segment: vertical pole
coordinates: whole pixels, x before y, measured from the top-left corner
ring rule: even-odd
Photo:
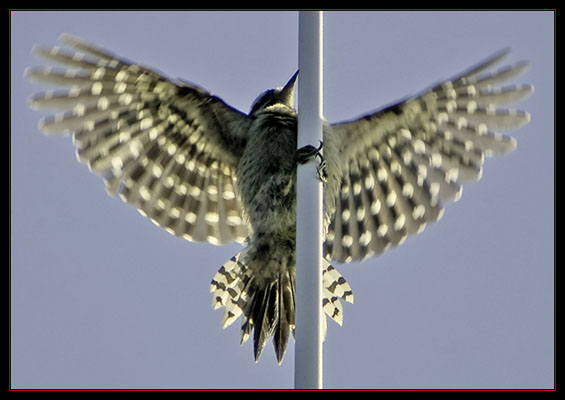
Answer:
[[[317,158],[297,168],[297,181],[296,285],[295,374],[295,389],[322,389],[323,364],[322,351],[323,330],[322,297],[322,185],[317,176]],[[318,147],[323,138],[322,129],[322,11],[299,11],[299,69],[298,94],[298,148],[308,145]]]

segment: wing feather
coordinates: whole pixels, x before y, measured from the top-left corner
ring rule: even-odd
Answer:
[[[379,254],[389,247],[402,243],[407,236],[421,232],[428,223],[438,220],[442,216],[444,203],[460,199],[463,182],[479,180],[485,156],[508,153],[516,147],[516,140],[497,132],[520,127],[531,119],[527,112],[497,108],[497,106],[520,101],[533,92],[533,85],[497,86],[524,72],[529,64],[522,62],[493,71],[492,67],[502,60],[510,51],[505,49],[450,80],[439,83],[418,95],[357,119],[330,125],[324,131],[324,141],[331,143],[330,150],[340,155],[328,155],[329,168],[340,173],[328,176],[326,195],[336,197],[324,200],[329,227],[325,242],[326,257],[341,261],[360,260],[372,254]]]
[[[64,110],[40,121],[40,129],[48,134],[58,133],[72,134],[78,160],[87,164],[92,171],[104,177],[107,191],[138,208],[141,213],[169,232],[189,240],[222,244],[232,241],[243,241],[247,235],[248,228],[237,193],[236,168],[247,139],[249,117],[226,104],[220,99],[189,83],[173,81],[155,70],[126,61],[105,50],[65,33],[60,39],[67,47],[34,47],[35,54],[64,66],[27,69],[26,75],[30,80],[66,86],[67,90],[47,91],[33,95],[29,100],[31,107]]]

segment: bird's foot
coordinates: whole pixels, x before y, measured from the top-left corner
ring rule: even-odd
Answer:
[[[297,150],[296,156],[296,160],[298,164],[305,164],[311,160],[316,157],[319,158],[319,164],[317,167],[317,174],[318,178],[321,182],[325,183],[327,179],[326,161],[325,161],[321,152],[324,143],[320,140],[320,144],[317,148],[312,145],[307,145],[302,147]]]

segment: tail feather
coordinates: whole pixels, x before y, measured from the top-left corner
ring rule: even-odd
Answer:
[[[253,321],[254,327],[254,331],[253,344],[255,360],[258,361],[268,339],[272,334],[275,327],[277,308],[275,304],[276,300],[275,282],[270,282],[265,287],[256,289],[256,293],[253,299],[250,314],[250,320]]]
[[[294,314],[294,280],[290,277],[288,273],[280,273],[278,281],[278,329],[276,329],[273,339],[277,360],[279,364],[282,362],[290,334],[291,331],[294,332],[295,325]]]
[[[340,300],[343,299],[353,304],[353,293],[351,287],[336,269],[324,259],[323,282],[323,299],[322,304],[325,313],[341,326],[343,322],[343,308]]]
[[[253,333],[253,345],[255,361],[258,361],[268,340],[272,336],[277,360],[280,365],[284,357],[291,331],[294,334],[295,324],[295,266],[280,265],[276,272],[267,278],[262,275],[257,277],[257,269],[253,268],[245,249],[225,263],[215,275],[211,283],[210,290],[213,294],[212,304],[215,310],[224,306],[223,328],[229,326],[242,315],[241,336],[241,344],[245,343]],[[336,269],[323,259],[323,311],[341,326],[343,319],[343,310],[341,299],[353,303],[353,294],[350,286]],[[324,318],[324,335],[326,330]]]
[[[245,287],[250,283],[252,277],[244,264],[239,261],[239,254],[238,254],[225,263],[215,275],[212,281],[210,289],[213,294],[212,305],[214,309],[225,307],[223,322],[223,327],[225,328],[235,321],[242,313],[246,303],[247,303]]]

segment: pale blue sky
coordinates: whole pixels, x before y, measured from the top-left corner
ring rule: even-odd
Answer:
[[[253,362],[251,343],[239,347],[239,324],[221,330],[222,312],[212,310],[208,285],[215,271],[241,248],[237,244],[223,247],[185,242],[159,229],[132,208],[105,194],[103,182],[75,160],[71,139],[45,138],[36,128],[40,115],[26,107],[26,97],[42,88],[22,79],[24,68],[43,63],[29,54],[33,44],[54,44],[62,31],[79,36],[167,74],[197,83],[245,112],[260,91],[284,84],[297,68],[297,12],[24,12],[11,12],[11,381],[14,388],[293,388],[294,345],[290,345],[283,365],[278,367],[270,344],[257,365]],[[514,50],[508,61],[531,60],[531,69],[517,81],[535,84],[536,93],[518,106],[532,113],[531,123],[511,134],[518,139],[518,150],[504,157],[486,160],[482,181],[465,187],[460,201],[447,207],[443,220],[384,255],[353,265],[336,265],[355,290],[355,305],[345,304],[343,328],[330,321],[324,352],[326,388],[549,388],[553,386],[554,282],[554,21],[553,12],[325,12],[325,117],[330,121],[345,120],[378,108],[453,75],[507,45]]]

